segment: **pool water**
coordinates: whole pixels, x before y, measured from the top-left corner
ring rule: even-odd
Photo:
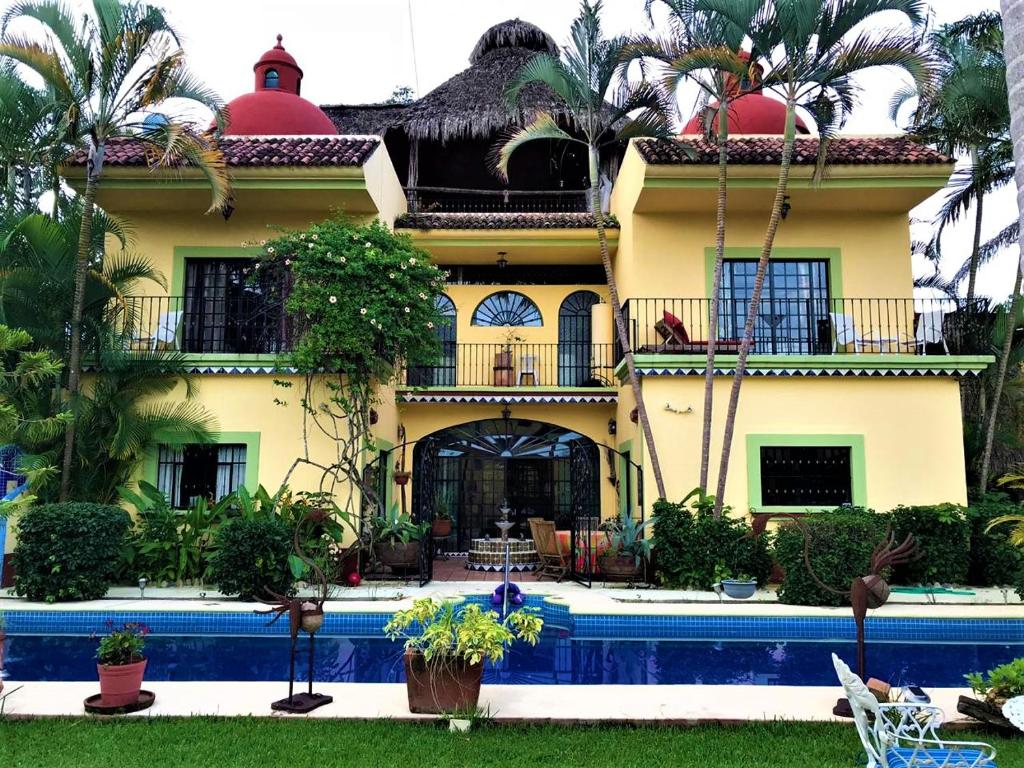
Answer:
[[[574,639],[564,630],[546,629],[537,647],[516,644],[499,664],[488,666],[483,680],[488,683],[519,684],[741,684],[809,686],[837,684],[829,654],[835,652],[855,667],[855,644],[841,641],[750,641]],[[289,638],[219,635],[171,636],[151,635],[147,640],[147,681],[266,681],[287,679]],[[1024,655],[1024,644],[976,643],[902,643],[875,641],[867,645],[867,673],[896,685],[914,684],[935,687],[961,687],[966,672],[985,670]],[[85,681],[96,680],[95,641],[86,636],[10,635],[5,642],[5,677],[16,680]],[[327,635],[316,640],[315,679],[324,682],[404,682],[401,644],[375,637],[344,637]],[[298,665],[301,680],[305,678],[307,639],[300,638]]]

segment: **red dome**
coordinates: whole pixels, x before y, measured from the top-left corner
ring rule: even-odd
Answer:
[[[261,56],[254,66],[255,78],[255,91],[236,98],[227,105],[228,125],[224,135],[337,135],[337,130],[330,118],[315,105],[299,96],[303,74],[296,61],[281,45],[282,37],[278,35],[276,45]]]
[[[746,93],[730,102],[728,110],[728,125],[730,136],[739,135],[783,135],[785,126],[786,108],[783,103],[759,93]],[[703,134],[705,129],[702,115],[695,115],[684,127],[682,134]],[[806,123],[797,115],[796,120],[797,133],[809,134]],[[717,109],[719,102],[711,102],[708,108]],[[717,114],[713,122],[714,130],[718,128]]]

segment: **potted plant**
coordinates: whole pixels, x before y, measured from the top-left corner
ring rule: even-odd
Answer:
[[[961,696],[958,701],[957,710],[962,713],[988,724],[1014,731],[1014,726],[1002,715],[1002,708],[1006,701],[1017,696],[1024,696],[1024,658],[1020,658],[994,668],[985,673],[976,672],[964,676],[977,698]]]
[[[446,504],[442,500],[438,499],[435,503],[435,507],[434,518],[431,525],[431,535],[435,538],[445,538],[451,535],[452,531],[452,520]]]
[[[419,561],[421,541],[430,526],[426,523],[414,524],[409,515],[401,513],[396,503],[385,515],[372,518],[371,526],[372,546],[376,559],[394,571],[406,571],[415,569]]]
[[[400,466],[396,464],[393,474],[393,478],[395,483],[400,486],[404,486],[407,485],[411,477],[411,473],[408,471],[400,468]]]
[[[715,582],[714,586],[718,586],[729,597],[735,599],[748,599],[756,593],[757,581],[744,573],[739,573],[734,577],[730,569],[722,563],[717,563],[714,574]]]
[[[506,330],[501,350],[495,353],[494,364],[494,386],[503,387],[511,387],[514,383],[514,370],[512,348],[513,343],[520,343],[525,340],[516,334],[511,327]]]
[[[405,640],[404,662],[410,711],[414,713],[436,714],[475,710],[478,704],[484,661],[498,662],[503,658],[506,646],[517,640],[536,645],[544,622],[535,609],[525,608],[513,611],[501,622],[497,613],[475,603],[459,604],[452,601],[438,601],[432,598],[423,598],[415,601],[411,609],[396,612],[383,630],[390,640]]]
[[[138,701],[147,662],[143,654],[145,639],[149,629],[139,623],[126,623],[119,629],[113,629],[112,623],[110,633],[100,639],[97,655],[98,662],[97,666],[100,684],[101,704],[106,707],[119,707],[131,705]]]
[[[600,570],[609,580],[618,580],[635,581],[643,576],[645,564],[649,560],[654,543],[652,539],[644,536],[646,527],[656,522],[654,516],[641,523],[636,522],[627,509],[623,509],[618,517],[602,523],[601,529],[605,534],[607,546],[597,559]]]

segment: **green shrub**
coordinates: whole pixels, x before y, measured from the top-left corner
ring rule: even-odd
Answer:
[[[1008,542],[1008,527],[986,533],[985,529],[991,520],[1002,515],[1021,513],[1022,508],[1005,494],[997,492],[987,493],[972,501],[966,511],[971,530],[970,560],[967,584],[975,586],[999,586],[1013,585],[1020,579],[1024,579],[1024,551]]]
[[[888,519],[869,510],[854,508],[843,508],[806,517],[803,521],[810,535],[810,562],[821,581],[838,590],[848,590],[854,578],[867,574],[874,546],[885,536]],[[804,559],[805,537],[794,523],[786,523],[779,527],[774,539],[775,557],[785,573],[778,595],[781,602],[794,605],[843,606],[850,604],[848,598],[822,589],[807,571]]]
[[[948,503],[930,506],[897,507],[891,514],[893,529],[898,541],[902,541],[908,534],[912,534],[919,545],[919,557],[915,560],[897,567],[893,575],[893,582],[905,584],[925,584],[942,583],[965,584],[968,579],[971,531],[964,508],[954,504]]]
[[[98,599],[105,595],[114,576],[130,522],[129,514],[120,507],[87,503],[69,502],[31,507],[22,514],[17,524],[18,540],[13,556],[16,567],[15,592],[35,601],[55,602]]]
[[[214,545],[215,552],[211,564],[211,580],[224,595],[239,595],[243,599],[269,599],[268,590],[282,595],[291,594],[293,579],[288,560],[292,550],[292,533],[288,526],[276,519],[235,519],[226,523],[216,531]]]
[[[664,587],[710,589],[715,580],[716,566],[723,565],[735,574],[748,574],[762,585],[767,581],[772,569],[772,562],[768,549],[767,537],[743,538],[751,532],[747,522],[724,514],[721,519],[715,520],[709,505],[698,502],[689,510],[684,502],[677,504],[661,500],[655,504],[656,523],[654,527],[656,575]]]

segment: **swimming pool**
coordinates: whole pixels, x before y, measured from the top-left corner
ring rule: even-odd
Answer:
[[[538,647],[514,646],[503,661],[486,669],[484,682],[512,684],[698,684],[835,685],[830,656],[833,651],[852,664],[855,658],[853,620],[847,616],[809,617],[716,615],[700,616],[570,614],[565,605],[531,596],[530,603],[543,609],[546,625]],[[244,612],[168,612],[11,611],[7,613],[6,676],[17,680],[95,680],[93,632],[103,632],[106,620],[145,622],[153,632],[147,641],[147,680],[252,681],[288,679],[288,642],[286,621],[267,627],[266,617]],[[966,672],[986,669],[1024,655],[1024,619],[964,619],[870,618],[867,623],[869,674],[897,685],[961,687]],[[381,628],[391,614],[329,612],[317,641],[316,679],[325,682],[403,682],[402,647],[381,637]]]

